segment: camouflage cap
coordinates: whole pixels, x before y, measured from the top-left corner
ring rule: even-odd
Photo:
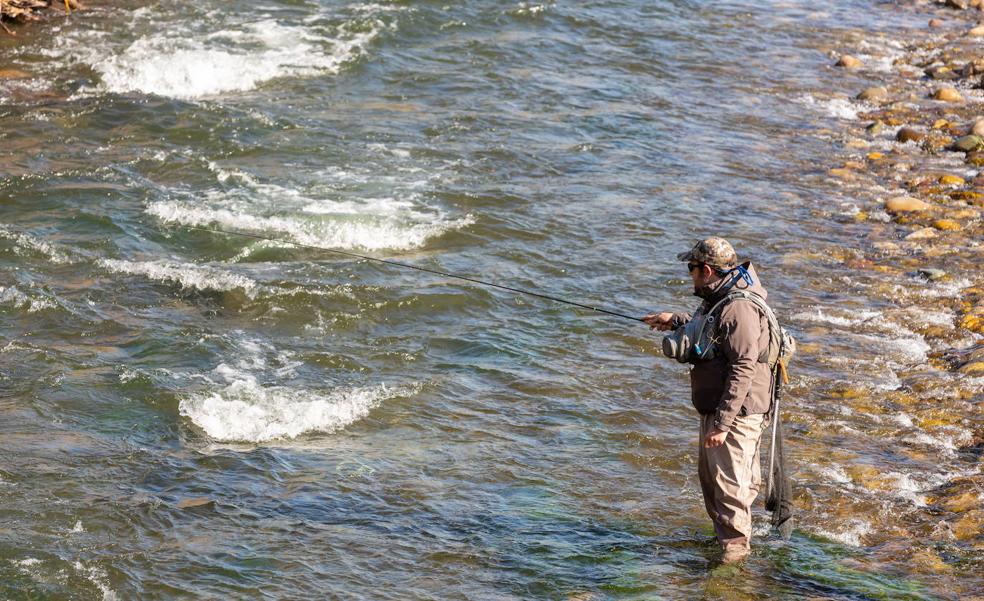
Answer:
[[[738,265],[738,260],[736,252],[729,242],[719,237],[711,237],[698,242],[688,251],[677,255],[678,260],[690,262],[697,262],[721,269],[729,269]]]

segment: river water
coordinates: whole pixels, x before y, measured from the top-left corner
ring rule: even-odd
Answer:
[[[950,373],[928,359],[935,350],[976,345],[981,336],[953,326],[961,290],[981,280],[970,271],[937,281],[864,268],[865,224],[852,220],[857,193],[826,177],[860,108],[846,98],[890,66],[909,32],[926,24],[925,7],[865,0],[758,2],[359,2],[182,0],[168,3],[104,3],[0,39],[6,65],[25,74],[0,80],[0,424],[0,597],[58,599],[259,598],[422,599],[940,599],[966,596],[982,588],[982,534],[953,530],[968,514],[935,501],[939,491],[980,473],[981,380]],[[686,270],[673,257],[702,236],[722,234],[756,264],[775,306],[802,343],[787,396],[788,454],[800,514],[790,542],[769,532],[761,511],[755,553],[742,569],[721,567],[696,482],[696,417],[690,405],[686,368],[658,357],[659,339],[642,325],[462,282],[283,244],[195,230],[195,226],[227,229],[362,253],[546,292],[632,314],[693,307]],[[873,67],[850,76],[829,67],[836,52],[861,48]],[[929,326],[947,331],[942,339],[922,335]]]

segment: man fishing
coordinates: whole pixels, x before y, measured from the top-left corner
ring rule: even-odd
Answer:
[[[765,357],[770,347],[770,316],[750,295],[765,300],[767,293],[750,263],[740,264],[732,245],[721,237],[712,237],[701,241],[676,258],[686,262],[694,287],[694,294],[703,300],[693,317],[687,314],[664,312],[646,315],[642,320],[654,329],[676,331],[664,340],[664,353],[692,365],[690,372],[692,401],[700,416],[698,475],[707,512],[713,522],[724,564],[740,561],[749,554],[752,531],[751,506],[757,496],[762,478],[759,456],[760,437],[767,426],[772,399],[775,372]]]

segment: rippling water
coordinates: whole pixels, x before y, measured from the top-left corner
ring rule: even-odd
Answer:
[[[980,539],[940,542],[931,532],[952,517],[927,499],[936,487],[981,470],[978,456],[965,451],[981,413],[962,417],[983,385],[934,371],[942,409],[936,421],[906,408],[911,374],[933,371],[921,328],[953,323],[952,301],[973,280],[896,279],[850,267],[866,227],[849,219],[857,194],[826,179],[842,126],[862,109],[845,98],[875,74],[844,75],[828,68],[830,52],[863,39],[875,69],[889,69],[901,36],[926,18],[913,8],[865,1],[815,2],[528,2],[200,2],[106,4],[0,40],[3,54],[26,77],[0,80],[0,332],[2,336],[0,593],[10,598],[366,598],[445,599],[757,598],[916,599],[965,595],[981,587]],[[644,327],[494,290],[284,244],[206,233],[189,226],[218,227],[380,256],[539,290],[635,314],[695,304],[675,253],[707,234],[723,234],[756,263],[778,309],[803,342],[789,394],[790,455],[801,513],[794,539],[784,544],[762,528],[756,553],[741,573],[713,566],[717,554],[696,481],[696,417],[690,407],[686,370],[657,358],[658,339]],[[916,570],[909,559],[930,550],[947,569]]]

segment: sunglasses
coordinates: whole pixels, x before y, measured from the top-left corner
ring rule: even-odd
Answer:
[[[688,272],[692,272],[696,269],[698,269],[703,266],[703,263],[689,263],[687,264],[688,270]]]

